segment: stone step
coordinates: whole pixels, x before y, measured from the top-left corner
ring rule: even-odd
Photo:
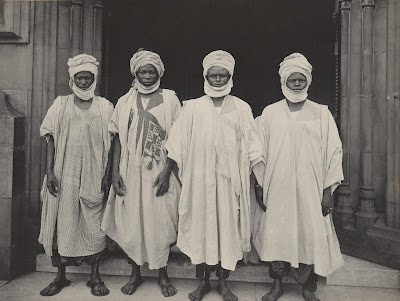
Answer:
[[[349,256],[344,255],[345,264],[328,278],[327,285],[344,286],[370,287],[383,288],[400,288],[400,271]],[[266,264],[255,265],[253,264],[245,265],[239,263],[235,271],[230,274],[229,281],[235,281],[248,282],[271,283],[272,279],[268,275],[268,269]],[[195,279],[195,267],[191,265],[189,258],[182,254],[171,253],[170,259],[168,263],[168,273],[171,278],[191,279]],[[112,275],[130,275],[131,271],[130,266],[124,258],[112,258],[103,262],[100,268],[101,274]],[[52,267],[50,257],[40,253],[37,257],[37,271],[46,272],[56,272],[56,268]],[[67,267],[67,273],[90,273],[90,266],[83,264],[80,267]],[[149,270],[146,263],[142,268],[142,276],[158,277],[157,271],[153,270]],[[283,282],[290,283],[295,282],[289,277],[285,277]]]

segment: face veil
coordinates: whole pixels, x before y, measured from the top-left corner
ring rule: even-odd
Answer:
[[[233,77],[234,71],[235,61],[232,55],[225,51],[221,50],[217,50],[210,53],[203,59],[203,66],[204,88],[204,93],[211,97],[222,97],[227,95],[230,93],[233,86]],[[218,66],[227,69],[230,75],[230,78],[227,84],[221,87],[214,87],[210,85],[206,77],[209,69],[214,66]]]
[[[88,100],[93,98],[96,87],[97,82],[98,68],[98,64],[97,60],[93,56],[85,54],[80,54],[68,60],[69,72],[70,77],[69,84],[70,87],[73,91],[75,95],[79,98],[83,100]],[[94,75],[94,80],[92,84],[89,88],[84,90],[76,86],[74,80],[74,76],[78,73],[84,71],[88,71]]]
[[[160,86],[160,80],[163,75],[165,71],[164,65],[159,55],[155,52],[149,51],[143,49],[139,49],[136,53],[135,52],[130,60],[130,70],[132,75],[135,76],[133,87],[143,94],[150,94],[156,91]],[[157,82],[150,86],[146,86],[140,83],[137,78],[136,73],[138,72],[139,68],[148,64],[149,64],[155,67],[159,75]]]
[[[303,101],[307,99],[308,95],[308,90],[310,85],[312,81],[312,65],[308,61],[302,54],[298,53],[294,53],[284,58],[284,60],[280,63],[279,74],[281,78],[281,86],[282,92],[288,101],[295,103]],[[289,76],[296,72],[301,73],[306,77],[307,81],[307,86],[302,90],[298,92],[293,91],[287,87],[287,80]]]

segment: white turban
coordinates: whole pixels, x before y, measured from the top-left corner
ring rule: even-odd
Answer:
[[[72,89],[76,96],[83,100],[88,100],[93,98],[96,87],[97,78],[98,72],[98,64],[97,60],[93,56],[85,54],[81,54],[69,59],[68,60],[69,71],[70,78],[69,85],[71,89]],[[76,86],[74,81],[74,77],[78,72],[86,71],[91,72],[94,76],[94,80],[92,84],[88,89],[84,90],[81,89]]]
[[[139,92],[144,94],[148,94],[152,93],[158,89],[160,85],[160,79],[163,75],[165,71],[164,65],[160,57],[157,53],[150,51],[145,50],[141,48],[137,52],[133,54],[132,58],[130,60],[130,69],[133,76],[135,76],[134,87],[139,90]],[[137,79],[136,74],[139,68],[148,64],[150,64],[155,67],[159,75],[158,81],[153,85],[149,87],[141,84]]]
[[[204,90],[205,94],[211,97],[221,97],[229,94],[233,86],[233,77],[235,64],[235,60],[231,54],[225,51],[221,50],[217,50],[208,54],[203,60],[203,68],[204,86]],[[230,73],[230,78],[227,84],[221,87],[214,87],[210,85],[206,77],[208,70],[214,66],[218,66],[224,68]]]
[[[281,78],[281,88],[284,95],[288,100],[295,103],[303,101],[307,99],[309,87],[312,81],[312,65],[308,61],[302,54],[298,53],[294,53],[284,58],[284,60],[280,63],[279,74]],[[297,92],[293,91],[286,86],[287,80],[290,75],[297,72],[303,74],[307,80],[307,86],[301,91]]]

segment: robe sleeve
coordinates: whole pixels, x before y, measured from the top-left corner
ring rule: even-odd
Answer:
[[[325,163],[326,161],[324,184],[323,189],[331,187],[331,192],[332,194],[340,184],[342,180],[344,180],[342,165],[342,158],[343,154],[342,149],[342,143],[340,139],[338,130],[335,122],[332,115],[327,107],[323,110],[326,110],[325,116],[326,116],[328,126],[327,133],[326,150],[326,154]]]
[[[108,116],[108,120],[111,120],[114,110],[114,107],[112,103],[110,101],[107,112]]]
[[[57,97],[54,101],[53,103],[48,110],[40,128],[40,136],[45,137],[47,142],[49,141],[49,137],[52,136],[54,137],[54,132],[56,127],[58,106],[59,107],[60,106],[61,98]]]
[[[251,169],[252,169],[261,162],[264,166],[265,160],[263,154],[262,145],[258,131],[250,106],[246,102],[246,106],[244,108],[244,115],[245,117],[242,125],[243,137],[245,140],[248,150],[247,148]]]
[[[176,121],[179,116],[181,108],[181,106],[180,102],[178,98],[175,93],[172,102],[172,124]]]
[[[166,142],[165,147],[168,152],[168,157],[176,162],[179,170],[179,178],[182,179],[186,163],[187,151],[189,148],[191,128],[191,112],[192,110],[190,105],[184,103],[184,106],[180,109],[180,113],[173,125],[169,133],[168,138]]]
[[[267,117],[265,113],[261,114],[263,115],[256,117],[255,121],[260,139],[262,150],[263,155],[266,162],[267,162],[268,154],[267,150],[268,150],[269,133],[268,128],[268,124],[269,123],[265,122]]]
[[[109,130],[109,126],[113,116],[114,111],[114,107],[112,103],[110,102],[109,101],[109,105],[107,109],[107,116],[108,124],[108,128]],[[110,138],[112,141],[115,135],[115,132],[108,130],[108,131],[110,135]]]
[[[109,120],[108,129],[109,133],[113,136],[119,133],[119,112],[122,106],[122,99],[123,98],[119,99],[114,110],[112,112],[111,110],[111,115]]]
[[[264,176],[268,154],[268,127],[267,129],[268,124],[263,121],[266,119],[266,115],[264,112],[262,115],[257,117],[255,121],[260,139],[262,154],[265,161],[265,164],[263,164],[261,169],[260,164],[259,164],[253,168],[253,173],[255,174],[258,184],[263,187],[264,185]],[[257,171],[257,168],[261,170]]]

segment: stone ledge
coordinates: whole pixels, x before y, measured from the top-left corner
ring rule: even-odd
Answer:
[[[392,269],[362,260],[350,256],[344,255],[345,264],[328,278],[327,285],[387,288],[400,288],[400,271]],[[265,264],[257,265],[252,264],[248,265],[238,264],[235,272],[231,273],[229,280],[233,281],[266,283],[271,283],[272,279],[268,275],[267,267]],[[191,279],[195,279],[195,267],[190,264],[190,260],[184,255],[171,253],[171,257],[168,266],[168,273],[171,278]],[[100,268],[102,274],[109,275],[130,275],[131,271],[130,266],[124,258],[112,258],[103,262]],[[42,272],[56,272],[56,268],[52,267],[50,257],[40,253],[37,257],[37,263],[36,270]],[[67,267],[67,273],[90,273],[90,267],[85,264],[79,267]],[[153,270],[149,270],[146,264],[142,269],[142,276],[157,277],[157,271]],[[287,277],[283,279],[285,283],[295,283],[291,278]]]

